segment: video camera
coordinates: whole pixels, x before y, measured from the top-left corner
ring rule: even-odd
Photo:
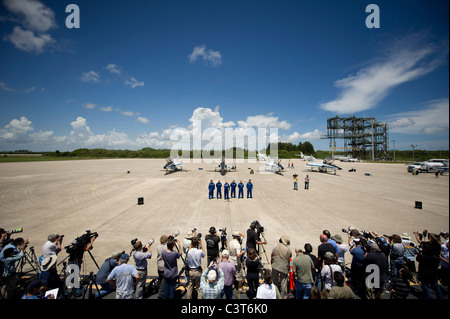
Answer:
[[[78,247],[85,247],[90,244],[92,238],[96,238],[98,237],[98,233],[96,232],[91,232],[90,230],[86,230],[86,233],[76,238],[75,237],[74,243],[70,245],[65,247],[66,251],[70,254],[74,245]]]
[[[259,236],[259,234],[264,232],[264,227],[259,223],[260,222],[256,220],[254,221],[250,224],[254,224],[256,227],[256,229],[258,234]]]

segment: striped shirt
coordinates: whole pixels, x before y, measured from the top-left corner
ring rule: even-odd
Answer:
[[[219,279],[213,284],[212,284],[207,281],[207,274],[209,270],[204,271],[201,277],[200,286],[202,297],[204,299],[220,299],[222,296],[222,294],[224,286],[224,274],[221,268],[217,269]]]

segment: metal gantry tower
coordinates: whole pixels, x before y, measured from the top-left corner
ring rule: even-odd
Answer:
[[[344,139],[344,147],[338,149],[343,149],[345,153],[350,154],[355,157],[373,160],[380,159],[386,159],[388,156],[389,141],[388,124],[378,122],[374,117],[366,118],[359,118],[354,116],[350,117],[335,117],[327,119],[327,134],[321,138],[330,140],[330,152],[333,159],[336,148],[336,139]]]

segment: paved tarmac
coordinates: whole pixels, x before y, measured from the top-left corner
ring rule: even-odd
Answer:
[[[412,231],[426,229],[431,232],[449,231],[449,174],[437,178],[432,174],[424,173],[414,176],[406,171],[406,164],[368,163],[334,163],[343,168],[336,175],[309,171],[304,160],[294,159],[294,168],[287,168],[287,160],[281,160],[285,170],[282,174],[259,172],[266,162],[238,163],[236,172],[232,171],[223,176],[208,164],[190,164],[181,171],[169,174],[162,169],[166,159],[104,159],[0,164],[0,227],[7,229],[24,228],[21,237],[28,238],[38,257],[49,233],[65,234],[63,247],[88,230],[99,233],[91,254],[99,265],[115,251],[131,252],[131,239],[136,238],[144,242],[151,238],[156,239],[151,251],[155,252],[161,235],[180,231],[179,240],[194,227],[205,236],[209,227],[226,228],[229,235],[235,230],[245,234],[251,222],[257,219],[265,228],[266,250],[269,257],[272,249],[282,235],[290,236],[292,249],[303,248],[305,243],[311,243],[316,255],[320,235],[324,229],[344,236],[342,229],[351,225],[361,230],[375,231],[380,234],[409,233],[413,239]],[[208,184],[211,179],[222,182],[236,180],[246,183],[250,178],[254,184],[253,199],[208,199]],[[83,273],[97,270],[92,258],[85,254]],[[149,262],[149,276],[157,275],[155,255]],[[293,190],[293,173],[299,174],[299,190]],[[307,174],[310,178],[310,190],[303,189],[303,180]],[[415,208],[415,201],[422,201],[422,209]],[[60,261],[68,255],[63,250],[59,255]],[[138,205],[139,197],[144,198],[144,204]],[[346,261],[352,260],[347,252]],[[265,256],[262,261],[268,266]],[[349,172],[353,168],[357,171]]]

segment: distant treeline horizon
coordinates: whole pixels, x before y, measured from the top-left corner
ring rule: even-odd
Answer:
[[[170,156],[172,150],[168,149],[156,149],[148,147],[138,150],[115,150],[100,148],[95,148],[91,149],[85,148],[80,148],[73,151],[50,151],[34,152],[26,150],[21,150],[1,152],[4,156],[18,154],[42,154],[43,157],[66,158],[161,158],[166,158]],[[395,156],[395,161],[425,161],[434,158],[440,158],[449,159],[449,150],[424,150],[416,149],[414,150],[389,150],[388,154],[383,158],[378,158],[377,160],[393,161]],[[291,159],[300,158],[301,151],[305,155],[312,155],[317,158],[325,158],[331,155],[330,151],[316,150],[310,142],[296,144],[279,142],[278,145],[278,158],[283,159]],[[227,150],[222,150],[222,157],[233,152],[233,159],[238,154],[244,154],[244,158],[248,158],[249,154],[249,150],[234,147]],[[203,151],[190,150],[190,158],[193,158]],[[335,155],[341,156],[346,155],[351,157],[352,154],[336,150]],[[266,150],[259,151],[270,156],[270,144]],[[370,160],[370,155],[366,155],[365,159],[363,154],[360,159],[365,160]],[[255,156],[258,152],[250,151],[251,157]],[[214,156],[214,151],[210,151],[210,156]],[[355,157],[359,157],[357,153]],[[181,149],[179,153],[181,156]]]

